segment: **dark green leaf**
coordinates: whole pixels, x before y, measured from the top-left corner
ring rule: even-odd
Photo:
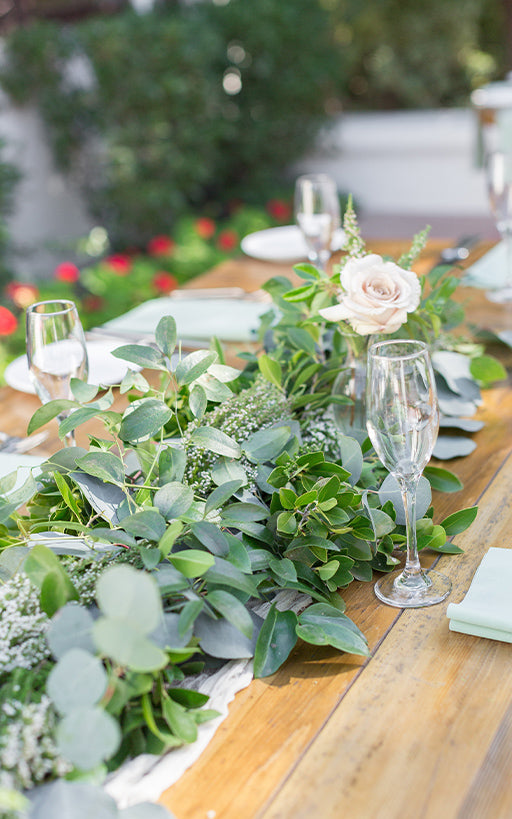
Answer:
[[[297,625],[297,616],[294,612],[288,611],[281,612],[276,609],[275,605],[272,605],[260,631],[256,644],[254,659],[254,671],[255,677],[265,677],[275,672],[285,662],[296,643],[297,637],[296,629]]]

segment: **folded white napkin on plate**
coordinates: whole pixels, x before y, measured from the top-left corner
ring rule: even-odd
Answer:
[[[463,284],[486,289],[498,289],[506,284],[507,267],[506,250],[504,241],[498,243],[466,270],[463,280]]]
[[[224,341],[248,341],[255,340],[260,321],[260,316],[269,310],[269,304],[247,300],[207,298],[196,299],[192,297],[175,299],[171,298],[159,298],[145,302],[123,315],[106,323],[104,327],[114,331],[147,334],[153,334],[159,321],[163,316],[172,315],[176,321],[179,340],[189,339],[209,340],[213,335]]]
[[[447,608],[447,615],[450,619],[449,630],[512,643],[512,549],[491,547],[481,561],[463,601],[457,604],[450,603]]]

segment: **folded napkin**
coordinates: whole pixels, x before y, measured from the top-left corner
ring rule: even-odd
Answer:
[[[450,603],[447,608],[447,615],[450,619],[449,630],[512,643],[512,549],[491,547],[481,561],[463,601],[457,604]]]
[[[504,241],[498,243],[466,270],[462,284],[480,288],[491,289],[498,289],[506,284],[507,269],[506,248]]]
[[[195,339],[208,341],[213,335],[224,341],[248,341],[255,340],[260,321],[260,316],[269,310],[269,304],[247,300],[212,298],[192,298],[159,298],[145,302],[123,315],[106,323],[103,327],[120,332],[127,331],[131,333],[153,334],[159,321],[164,316],[171,315],[176,319],[178,339]]]

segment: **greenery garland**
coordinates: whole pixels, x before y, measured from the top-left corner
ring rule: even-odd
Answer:
[[[104,424],[105,435],[90,437],[89,450],[73,446],[59,451],[19,488],[13,475],[0,480],[0,555],[2,624],[9,650],[0,663],[0,682],[4,695],[0,725],[1,787],[9,789],[11,804],[18,798],[13,791],[30,787],[50,776],[98,780],[128,757],[144,752],[160,753],[196,738],[198,725],[214,715],[204,707],[207,699],[186,685],[188,676],[218,660],[253,657],[255,676],[272,675],[286,659],[298,640],[362,655],[369,654],[365,637],[346,615],[341,591],[355,580],[371,582],[374,571],[391,571],[406,540],[403,513],[394,479],[385,473],[370,445],[345,436],[322,438],[331,401],[330,385],[343,360],[345,327],[330,327],[317,312],[336,298],[335,280],[307,265],[296,268],[307,280],[303,289],[293,289],[281,278],[266,285],[276,298],[276,311],[266,317],[268,351],[259,357],[248,354],[243,374],[224,364],[218,344],[174,360],[177,342],[174,318],[166,316],[157,326],[154,347],[127,345],[116,350],[117,357],[159,374],[159,385],[153,388],[140,373],[128,372],[120,388],[133,399],[123,413],[112,410],[113,393],[73,380],[73,399],[54,401],[39,408],[30,422],[29,433],[62,414],[60,437],[94,417]],[[454,492],[462,485],[449,471],[429,466],[419,494],[417,524],[419,547],[453,555],[461,550],[449,539],[468,528],[477,508],[463,509],[434,524],[429,485]],[[448,304],[455,282],[439,271],[423,283],[422,308],[409,318],[441,345],[441,320],[454,309]],[[313,602],[299,614],[279,610],[272,600],[283,588],[305,595]],[[20,760],[13,760],[13,727],[28,719]],[[254,614],[250,603],[264,599],[271,605],[264,620]],[[81,784],[58,785],[60,799],[73,800],[72,790]],[[104,793],[86,790],[92,813]],[[23,648],[36,630],[37,647]],[[34,742],[45,752],[33,755]],[[424,238],[414,242],[417,253]]]

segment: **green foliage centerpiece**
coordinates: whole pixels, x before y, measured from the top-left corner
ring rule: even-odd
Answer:
[[[340,298],[339,283],[308,265],[297,267],[307,284],[294,290],[286,279],[273,279],[265,286],[276,302],[261,324],[267,350],[259,356],[247,354],[243,373],[225,364],[219,344],[183,356],[177,342],[174,318],[166,316],[157,326],[154,346],[126,345],[116,350],[117,357],[153,373],[152,379],[130,369],[119,389],[131,398],[124,412],[113,409],[113,393],[73,380],[73,399],[45,404],[32,417],[29,432],[65,414],[58,431],[61,437],[94,418],[105,432],[90,436],[89,448],[67,447],[57,452],[19,487],[15,475],[1,479],[0,530],[0,624],[1,646],[0,787],[12,794],[55,777],[99,780],[129,757],[145,752],[157,754],[195,740],[200,723],[214,716],[205,706],[207,698],[187,684],[199,670],[230,659],[253,658],[255,676],[271,675],[287,658],[298,640],[365,656],[369,650],[365,637],[346,614],[342,591],[354,581],[372,581],[373,573],[393,570],[405,541],[404,515],[396,482],[382,468],[369,443],[338,434],[329,419],[333,382],[346,354],[345,327],[327,322],[321,313]],[[462,485],[449,471],[429,466],[418,497],[418,546],[446,554],[461,551],[448,539],[467,528],[477,509],[464,509],[434,524],[430,487],[454,492]],[[429,276],[430,292],[400,327],[437,340],[443,324],[454,326],[459,308],[448,300],[456,284],[443,270]],[[348,221],[349,253],[363,254],[357,231]],[[282,606],[283,590],[299,596],[299,606]],[[13,744],[23,722],[22,746]]]

